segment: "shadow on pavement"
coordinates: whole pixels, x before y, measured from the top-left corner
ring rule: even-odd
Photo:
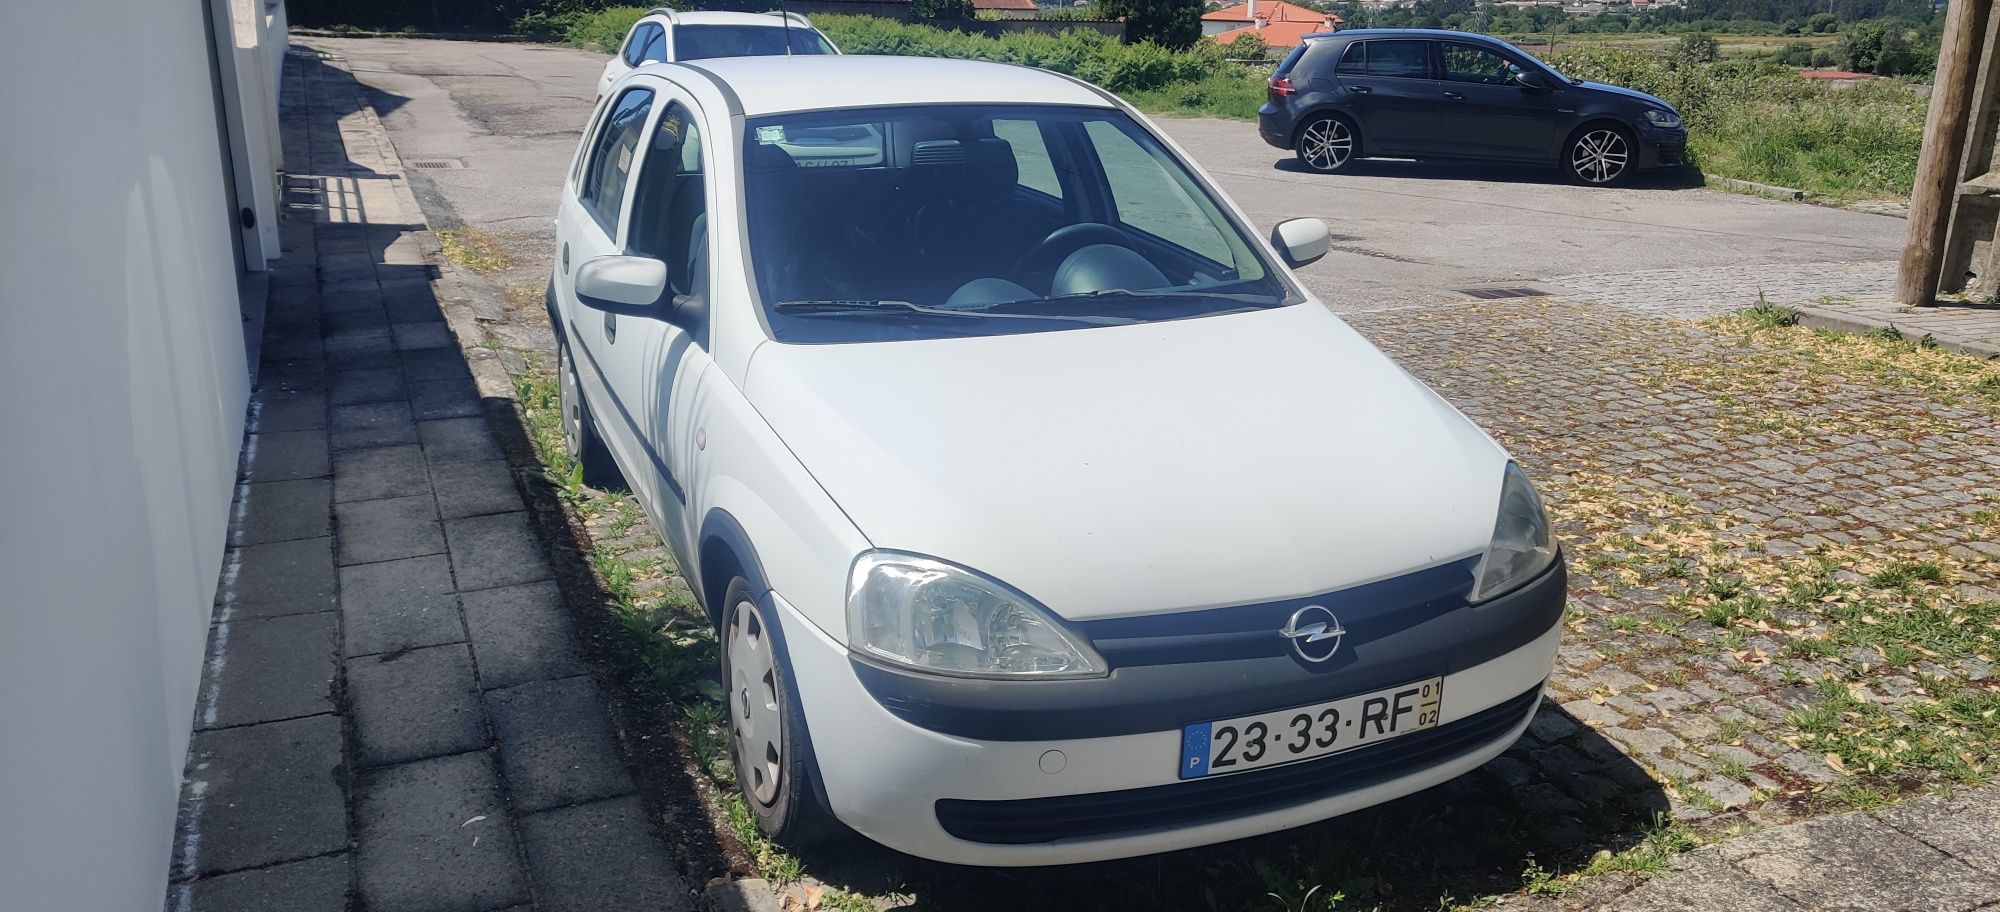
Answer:
[[[1554,165],[1541,166],[1506,163],[1485,163],[1386,159],[1360,159],[1339,175],[1439,180],[1564,185],[1570,184]],[[1703,187],[1702,173],[1691,167],[1682,166],[1637,172],[1621,189],[1656,190],[1681,190]],[[1273,166],[1276,170],[1311,175],[1295,158],[1288,157],[1276,161]]]
[[[1274,906],[1269,893],[1287,897],[1292,905],[1312,886],[1342,893],[1355,909],[1378,906],[1386,912],[1435,912],[1444,896],[1461,900],[1519,889],[1530,865],[1558,873],[1583,866],[1599,851],[1619,852],[1637,845],[1668,811],[1668,799],[1651,777],[1612,743],[1547,702],[1530,734],[1490,764],[1455,780],[1382,806],[1291,830],[1225,844],[1136,859],[1074,866],[1013,869],[968,868],[921,861],[850,837],[849,842],[804,854],[809,872],[822,880],[863,894],[908,893],[916,898],[907,908],[963,910],[1078,909],[1242,910]]]

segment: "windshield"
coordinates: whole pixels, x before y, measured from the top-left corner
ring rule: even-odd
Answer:
[[[814,112],[752,119],[746,125],[745,193],[754,272],[770,327],[780,342],[842,342],[1021,333],[1204,316],[1290,304],[1290,287],[1186,168],[1134,121],[1118,110],[1051,106],[949,105]]]
[[[722,57],[773,56],[786,54],[786,42],[789,35],[792,54],[799,55],[830,55],[836,52],[820,33],[810,28],[756,25],[682,24],[673,29],[676,61],[684,61]]]

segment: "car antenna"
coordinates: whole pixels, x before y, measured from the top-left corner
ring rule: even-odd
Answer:
[[[786,55],[789,59],[793,55],[792,42],[790,35],[791,25],[791,19],[784,0],[779,0],[780,15],[783,23]]]

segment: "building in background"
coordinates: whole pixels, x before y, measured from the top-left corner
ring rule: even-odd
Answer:
[[[262,304],[266,263],[277,255],[277,80],[285,43],[284,9],[267,0],[93,0],[9,3],[0,42],[0,200],[0,387],[0,573],[0,909],[29,912],[160,910],[165,899],[177,803],[233,498]]]
[[[1217,43],[1227,45],[1246,35],[1256,35],[1272,48],[1295,48],[1305,35],[1336,30],[1344,21],[1337,15],[1278,0],[1247,0],[1243,3],[1223,7],[1206,13],[1202,17],[1203,35],[1216,38]]]

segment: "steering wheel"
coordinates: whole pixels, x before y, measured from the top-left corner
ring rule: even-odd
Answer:
[[[1013,266],[1012,273],[1020,284],[1041,293],[1046,293],[1050,287],[1055,272],[1069,255],[1085,247],[1097,244],[1109,244],[1121,247],[1129,247],[1129,238],[1121,229],[1101,223],[1079,223],[1055,230],[1023,254]]]

